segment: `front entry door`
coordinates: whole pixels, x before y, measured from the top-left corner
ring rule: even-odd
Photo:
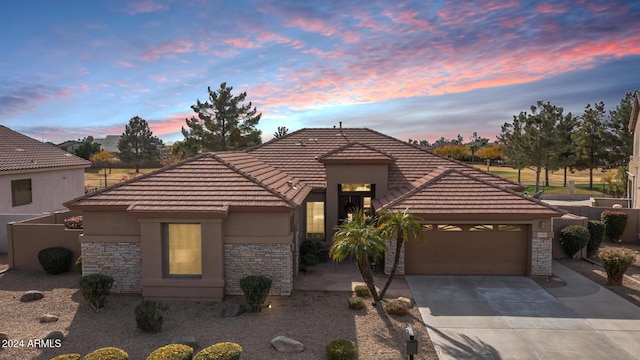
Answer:
[[[358,209],[363,209],[363,196],[359,194],[352,194],[350,195],[340,195],[339,200],[339,222],[342,223],[346,219],[348,219],[350,214],[354,213]]]

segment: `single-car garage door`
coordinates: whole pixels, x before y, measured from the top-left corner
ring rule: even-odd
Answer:
[[[472,224],[468,225],[454,224],[431,224],[423,226],[424,241],[409,241],[405,243],[405,274],[447,274],[526,275],[527,263],[527,242],[528,236],[527,225]]]

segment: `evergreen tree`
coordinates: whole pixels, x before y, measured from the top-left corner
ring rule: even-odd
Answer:
[[[535,192],[539,192],[540,178],[542,168],[547,170],[553,166],[553,162],[556,157],[554,151],[554,147],[557,123],[562,115],[562,109],[550,104],[549,102],[538,101],[535,106],[531,106],[531,113],[524,117],[523,137],[522,139],[526,165],[535,167],[536,177]]]
[[[130,119],[129,124],[125,125],[125,131],[122,135],[118,143],[119,155],[122,161],[135,163],[136,172],[139,172],[140,164],[141,160],[149,160],[156,159],[159,153],[158,146],[162,145],[162,141],[153,135],[146,120],[136,116]]]
[[[243,149],[261,143],[261,131],[256,128],[262,114],[257,112],[256,108],[252,107],[252,103],[243,104],[246,98],[246,91],[235,96],[230,92],[234,89],[223,82],[218,90],[214,91],[208,86],[209,100],[203,103],[198,100],[196,104],[191,106],[197,116],[186,120],[187,129],[181,128],[187,142],[196,144],[199,151],[219,151]]]
[[[282,137],[287,135],[289,131],[287,127],[281,126],[279,126],[274,134],[274,137],[277,138]]]
[[[100,152],[101,148],[99,144],[94,142],[94,138],[91,136],[89,136],[84,138],[78,148],[75,149],[74,154],[84,159],[89,160],[91,156],[96,153]]]
[[[612,167],[628,166],[629,159],[633,151],[633,136],[629,129],[629,122],[632,110],[635,92],[627,92],[615,109],[609,112],[610,120],[610,131],[611,137],[608,141],[610,148],[608,155],[608,159]]]
[[[523,124],[526,117],[526,112],[522,112],[517,116],[513,116],[513,119],[512,123],[504,123],[501,128],[501,132],[498,138],[498,142],[503,145],[503,153],[505,157],[505,161],[510,164],[513,168],[518,169],[518,176],[517,181],[521,184],[521,171],[525,166],[525,159],[526,155],[524,151],[523,136]]]
[[[574,134],[573,138],[578,156],[577,167],[584,169],[589,169],[589,189],[593,189],[593,170],[598,168],[599,164],[608,157],[607,144],[611,134],[607,132],[610,125],[606,117],[605,106],[602,101],[593,105],[587,103],[583,115],[580,117],[578,129]]]

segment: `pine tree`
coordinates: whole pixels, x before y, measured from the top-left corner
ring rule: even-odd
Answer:
[[[139,172],[140,164],[141,160],[150,160],[158,158],[158,146],[162,145],[162,141],[153,135],[146,120],[135,115],[125,127],[125,131],[122,135],[118,143],[119,155],[122,161],[135,163],[136,172]]]
[[[252,103],[243,104],[247,95],[246,91],[235,96],[230,92],[234,89],[224,82],[220,84],[220,88],[215,91],[208,87],[209,100],[203,103],[199,100],[191,107],[197,116],[186,120],[187,129],[181,128],[187,142],[196,144],[199,151],[219,151],[243,149],[261,143],[261,131],[256,128],[262,114],[257,112],[256,108],[252,107]]]

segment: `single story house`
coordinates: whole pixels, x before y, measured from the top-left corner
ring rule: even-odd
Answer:
[[[0,252],[8,252],[6,227],[7,223],[34,217],[47,212],[52,212],[64,209],[63,203],[75,198],[84,194],[84,169],[90,166],[90,162],[62,150],[54,146],[29,137],[4,126],[0,125]]]
[[[297,248],[301,240],[310,239],[329,247],[335,226],[349,217],[351,209],[360,208],[368,212],[409,210],[423,220],[425,242],[408,242],[399,272],[409,274],[470,274],[551,275],[552,237],[551,218],[561,216],[563,211],[515,192],[522,189],[521,185],[468,165],[436,155],[426,150],[367,128],[317,128],[303,129],[243,151],[205,153],[66,203],[66,207],[84,211],[84,234],[80,237],[84,273],[107,273],[116,279],[114,291],[140,293],[146,298],[179,298],[221,300],[225,294],[240,294],[239,279],[250,274],[267,275],[273,279],[272,294],[289,295],[298,266]]]

